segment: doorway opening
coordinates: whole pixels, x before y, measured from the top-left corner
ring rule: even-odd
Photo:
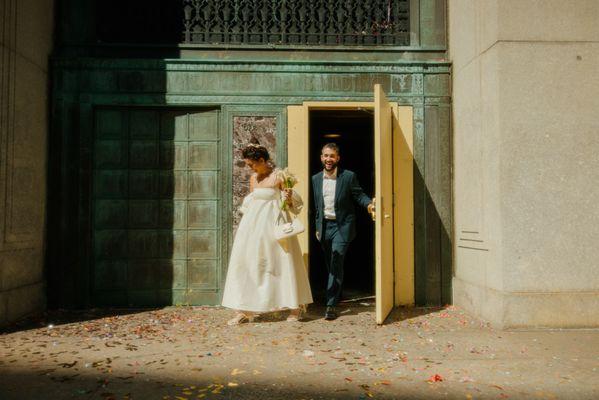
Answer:
[[[374,116],[372,110],[360,109],[351,110],[309,110],[309,143],[310,177],[322,170],[320,155],[323,144],[335,142],[340,148],[340,168],[350,170],[356,173],[361,186],[365,193],[372,198],[374,194],[375,184],[374,157]],[[351,244],[345,258],[343,290],[341,301],[373,301],[375,292],[375,268],[374,223],[366,210],[356,204],[356,237]],[[320,244],[313,233],[309,237],[310,265],[310,280],[315,302],[324,302],[327,278],[326,268]],[[314,216],[314,204],[311,204],[310,215]]]

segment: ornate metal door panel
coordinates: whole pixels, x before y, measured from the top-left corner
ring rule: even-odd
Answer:
[[[183,110],[104,109],[97,111],[94,147],[93,210],[93,263],[92,296],[95,303],[132,305],[195,304],[210,304],[218,301],[219,273],[221,262],[222,210],[221,165],[221,144],[218,122],[218,110],[191,112]]]
[[[343,46],[409,46],[409,0],[224,0],[183,0],[184,43],[199,43],[218,46],[223,44],[242,45]]]

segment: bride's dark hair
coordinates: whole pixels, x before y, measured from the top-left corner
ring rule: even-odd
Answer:
[[[245,146],[241,151],[243,159],[249,159],[255,161],[257,161],[262,158],[265,162],[270,160],[270,156],[267,149],[263,146],[259,144],[253,143],[249,143],[251,144]]]

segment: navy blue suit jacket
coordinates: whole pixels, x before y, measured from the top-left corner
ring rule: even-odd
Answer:
[[[358,181],[356,174],[349,170],[338,169],[335,194],[335,211],[337,226],[342,237],[348,242],[352,241],[356,235],[356,218],[355,203],[356,203],[366,208],[371,203],[371,199],[365,194]],[[315,209],[315,228],[318,236],[323,231],[324,211],[323,182],[323,173],[322,171],[312,176],[312,181]]]

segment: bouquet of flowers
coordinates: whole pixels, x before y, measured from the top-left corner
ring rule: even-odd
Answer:
[[[278,174],[278,178],[282,180],[283,184],[284,189],[291,189],[296,185],[298,181],[296,177],[287,169],[289,168],[285,168],[285,169],[279,171]],[[283,200],[281,205],[281,209],[285,211],[287,211],[288,207],[287,201]]]

